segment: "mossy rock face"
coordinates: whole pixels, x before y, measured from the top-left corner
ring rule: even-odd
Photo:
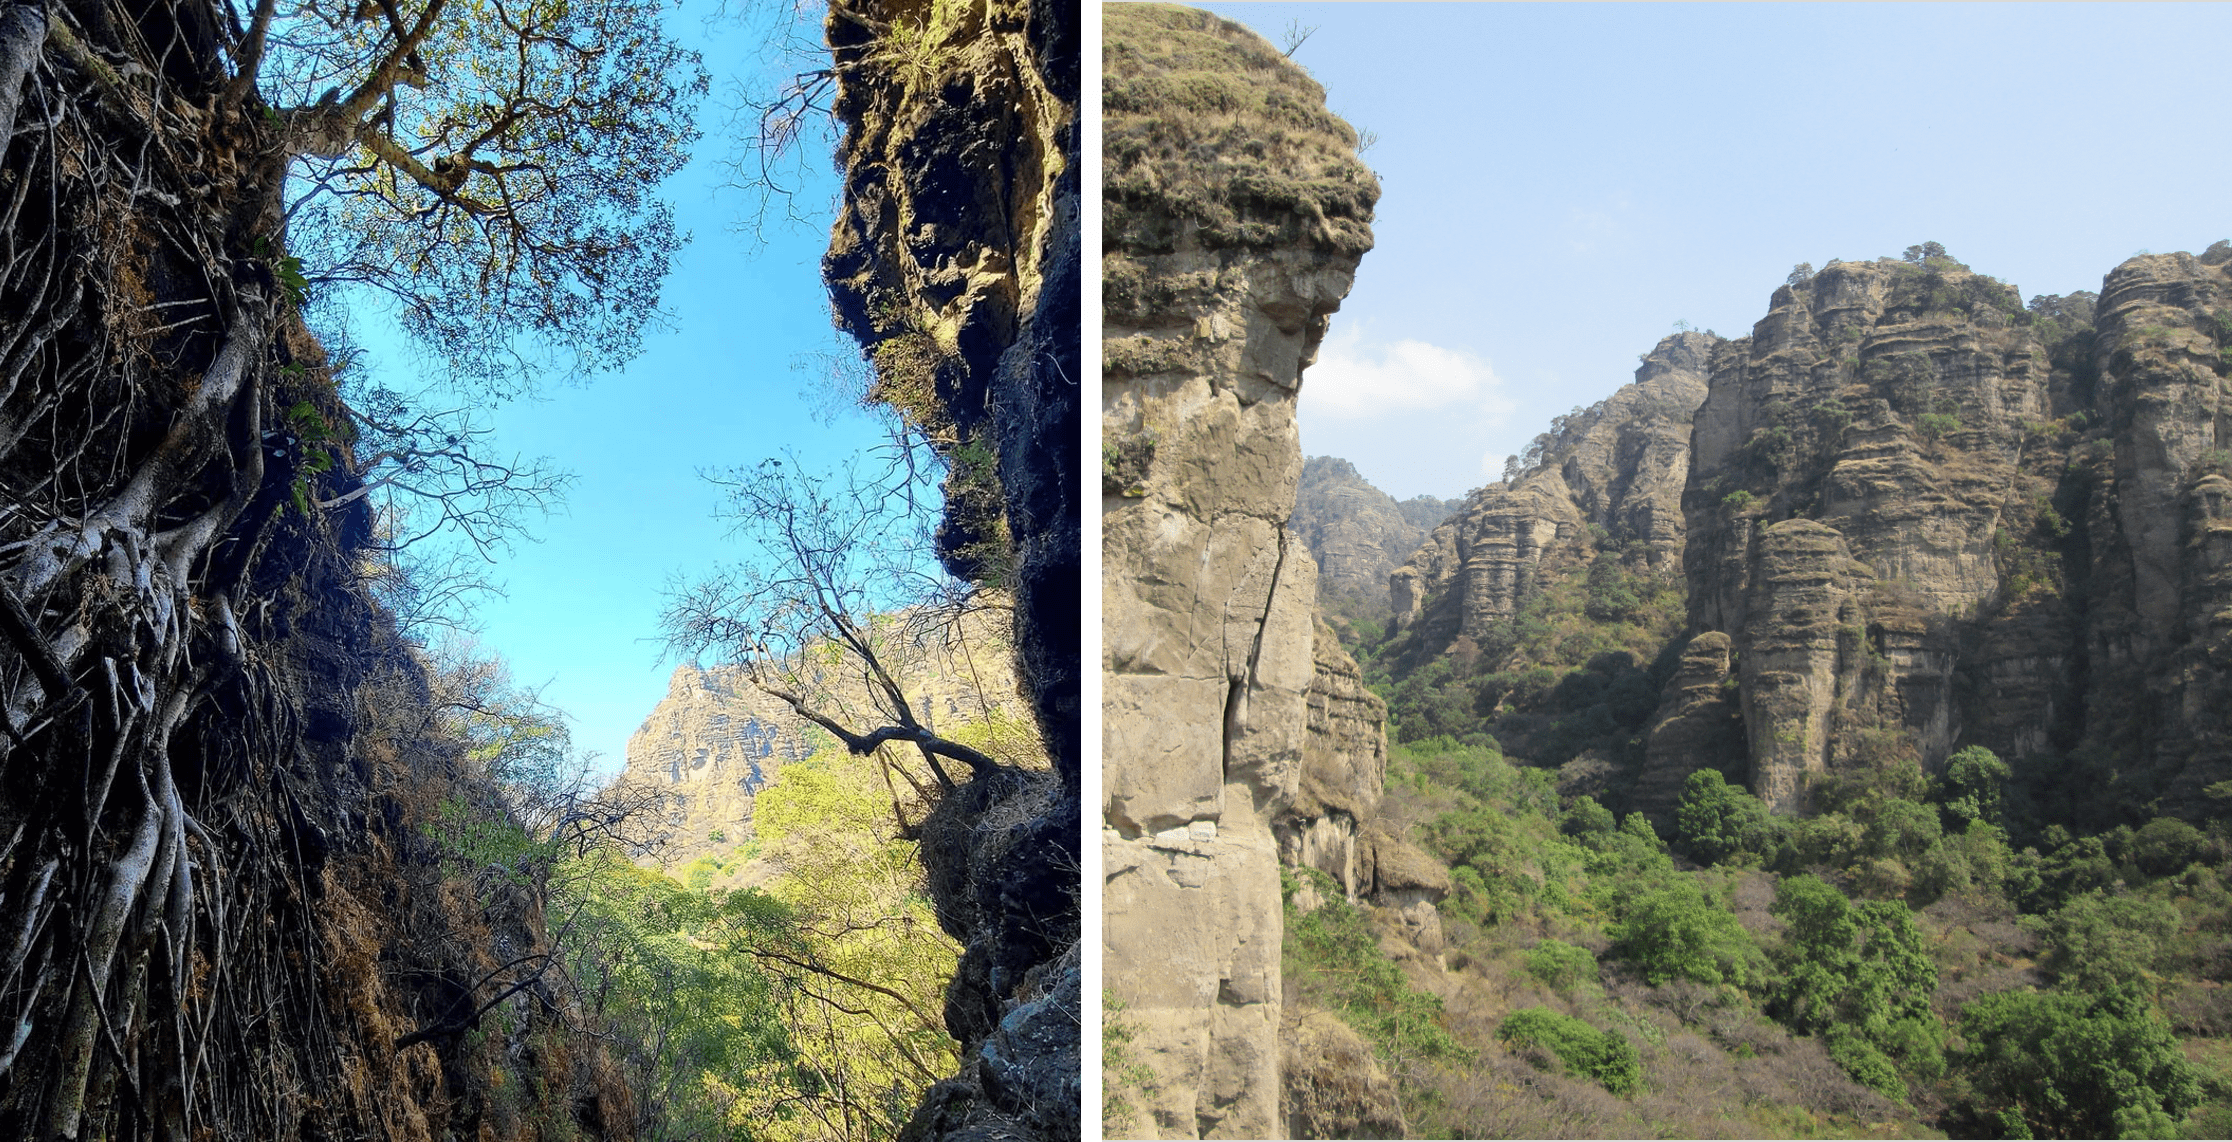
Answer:
[[[1380,188],[1356,154],[1357,132],[1326,109],[1323,89],[1301,69],[1248,29],[1205,12],[1165,5],[1126,4],[1104,12],[1105,214],[1109,242],[1145,251],[1170,250],[1187,231],[1206,248],[1265,248],[1306,244],[1330,251],[1360,254],[1371,246],[1369,219]]]

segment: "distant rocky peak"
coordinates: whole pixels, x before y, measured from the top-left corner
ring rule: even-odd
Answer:
[[[1304,460],[1290,530],[1304,543],[1319,567],[1318,596],[1323,609],[1352,618],[1381,619],[1387,614],[1387,577],[1457,505],[1430,495],[1399,502],[1367,481],[1348,459],[1318,455]]]
[[[1544,575],[1585,565],[1604,543],[1640,543],[1639,557],[1648,567],[1669,572],[1679,567],[1685,537],[1680,497],[1688,474],[1691,418],[1703,400],[1713,357],[1730,343],[1712,333],[1685,331],[1665,337],[1645,356],[1632,381],[1598,403],[1554,418],[1550,430],[1536,437],[1503,480],[1476,491],[1416,549],[1390,579],[1391,606],[1397,623],[1439,646],[1465,635],[1478,639],[1490,624],[1510,619]]]

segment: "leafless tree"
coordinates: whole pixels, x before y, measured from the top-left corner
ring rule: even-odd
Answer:
[[[884,743],[912,744],[942,791],[957,785],[945,762],[960,761],[973,776],[1002,768],[994,757],[937,733],[907,699],[900,676],[962,632],[961,615],[1000,607],[972,586],[949,576],[933,556],[930,529],[936,510],[926,496],[936,465],[920,447],[896,442],[876,460],[857,462],[833,476],[806,472],[795,458],[771,460],[715,478],[730,496],[725,513],[749,553],[743,561],[673,592],[662,620],[672,651],[737,664],[754,687],[782,701],[857,754],[872,754]]]

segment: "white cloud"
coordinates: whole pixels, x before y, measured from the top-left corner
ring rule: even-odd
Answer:
[[[1471,413],[1477,423],[1499,423],[1512,412],[1513,402],[1503,395],[1502,383],[1486,360],[1467,352],[1407,338],[1383,345],[1364,343],[1362,332],[1353,326],[1347,331],[1338,330],[1322,344],[1317,363],[1304,372],[1301,397],[1307,413],[1348,418],[1372,418],[1428,412]]]
[[[1305,454],[1348,458],[1375,485],[1400,499],[1422,494],[1452,497],[1500,477],[1504,454],[1518,446],[1509,427],[1518,403],[1487,360],[1470,352],[1413,339],[1375,340],[1367,323],[1338,324],[1321,349],[1318,362],[1304,372],[1297,415]]]

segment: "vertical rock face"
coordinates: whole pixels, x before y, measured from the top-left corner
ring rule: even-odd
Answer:
[[[2114,453],[2088,512],[2096,594],[2106,595],[2092,610],[2084,653],[2098,681],[2087,696],[2088,737],[2121,744],[2136,772],[2118,775],[2134,800],[2159,795],[2163,809],[2193,815],[2210,804],[2203,788],[2232,777],[2232,726],[2224,713],[2232,693],[2232,517],[2232,405],[2225,376],[2232,371],[2232,247],[2220,241],[2199,259],[2182,253],[2130,259],[2106,277],[2098,304],[2093,415],[2109,431]]]
[[[1950,753],[1958,722],[1953,708],[1954,622],[1999,598],[2010,510],[2029,520],[2037,497],[2050,492],[2033,427],[2052,419],[2053,387],[2047,345],[2013,289],[1942,258],[1924,264],[1885,261],[1831,264],[1817,275],[1775,291],[1772,310],[1748,338],[1726,344],[1713,358],[1710,394],[1697,413],[1685,511],[1692,628],[1726,633],[1736,657],[1752,788],[1775,809],[1797,810],[1810,778],[1829,769],[1908,753],[1930,762]],[[1671,724],[1646,765],[1660,791],[1706,759],[1683,754],[1686,729]]]
[[[1320,603],[1359,617],[1378,618],[1386,613],[1388,577],[1456,507],[1456,503],[1425,495],[1399,502],[1366,481],[1349,461],[1334,457],[1310,457],[1304,461],[1291,528],[1308,548],[1318,566]]]
[[[1252,32],[1202,12],[1162,6],[1124,5],[1106,9],[1106,244],[1104,254],[1104,806],[1106,985],[1124,998],[1140,1028],[1133,1049],[1158,1073],[1151,1125],[1174,1136],[1268,1137],[1280,1132],[1280,831],[1337,864],[1354,844],[1318,821],[1377,795],[1377,764],[1376,708],[1337,649],[1320,647],[1316,566],[1288,526],[1302,464],[1293,416],[1297,388],[1366,248],[1377,183],[1354,156],[1355,134],[1324,109],[1322,89]]]
[[[1980,743],[2015,761],[2019,781],[2072,763],[2100,772],[2063,780],[2064,813],[2094,821],[2199,807],[2204,786],[2232,775],[2222,717],[2227,639],[2227,439],[2224,374],[2232,368],[2232,288],[2222,246],[2200,260],[2185,254],[2137,257],[2108,275],[2101,296],[2036,299],[2027,311],[2012,288],[1947,259],[1838,263],[1781,289],[1751,337],[1724,345],[1712,357],[1710,394],[1698,410],[1685,504],[1692,646],[1654,721],[1641,799],[1664,815],[1689,769],[1727,765],[1728,686],[1737,688],[1752,788],[1779,810],[1802,808],[1809,782],[1824,772],[1909,758],[1933,767],[1960,744]]]
[[[958,1135],[1076,1139],[1081,1126],[1079,917],[1082,762],[1080,373],[1083,257],[1079,219],[1080,7],[1057,0],[997,0],[958,6],[919,0],[837,0],[824,25],[839,81],[832,111],[846,131],[838,156],[846,190],[823,267],[839,326],[857,339],[876,368],[871,395],[904,412],[951,460],[940,548],[951,570],[978,583],[1001,582],[1013,591],[1016,675],[1060,782],[1057,796],[1003,768],[951,794],[926,826],[923,854],[941,924],[966,946],[947,997],[946,1024],[964,1046],[963,1072],[931,1088],[906,1132],[909,1139]]]
[[[1684,333],[1662,340],[1637,371],[1635,380],[1598,404],[1564,417],[1530,449],[1533,467],[1517,480],[1477,490],[1429,536],[1389,580],[1391,603],[1397,625],[1415,629],[1435,648],[1461,637],[1482,640],[1491,624],[1511,618],[1538,581],[1586,566],[1603,543],[1643,540],[1652,567],[1678,569],[1685,535],[1679,497],[1689,468],[1690,418],[1705,397],[1707,361],[1719,339],[1705,333]]]

